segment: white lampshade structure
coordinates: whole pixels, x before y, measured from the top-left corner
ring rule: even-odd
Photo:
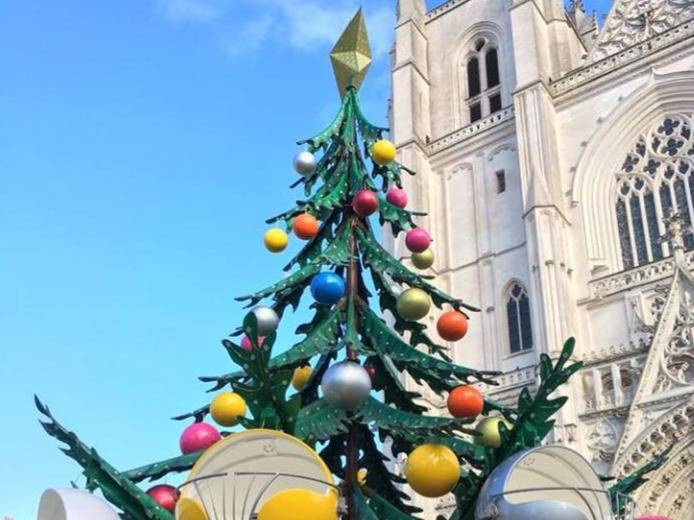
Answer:
[[[506,460],[493,471],[482,488],[475,509],[475,520],[618,520],[613,513],[609,494],[590,464],[578,452],[562,446],[546,446],[520,452]],[[623,519],[632,517],[630,512]]]
[[[193,467],[186,483],[180,486],[181,493],[176,511],[176,520],[187,520],[191,518],[203,520],[248,520],[254,518],[265,500],[282,491],[293,489],[303,489],[326,495],[338,492],[329,469],[316,452],[296,438],[275,430],[253,429],[233,434],[216,443],[203,454]]]
[[[118,515],[109,504],[97,497],[83,490],[68,488],[58,488],[56,489],[48,489],[42,494],[39,505],[37,520],[120,520]]]

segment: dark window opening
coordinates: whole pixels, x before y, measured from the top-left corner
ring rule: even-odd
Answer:
[[[533,340],[531,326],[530,309],[527,291],[523,287],[518,284],[514,284],[506,304],[508,327],[510,349],[511,353],[515,353],[532,349],[533,347]]]
[[[467,66],[468,86],[468,97],[473,97],[479,95],[481,91],[480,77],[479,70],[479,63],[477,58],[471,58],[468,62]]]
[[[500,170],[496,172],[496,190],[497,194],[505,192],[506,188],[505,170]]]
[[[493,113],[498,111],[502,109],[501,102],[501,96],[500,94],[496,94],[492,96],[491,96],[489,100],[490,106],[490,113]]]
[[[476,103],[470,106],[470,123],[480,120],[482,116],[480,103]]]
[[[486,53],[485,62],[486,66],[487,82],[487,88],[490,88],[499,85],[500,81],[498,63],[497,49],[491,49]]]

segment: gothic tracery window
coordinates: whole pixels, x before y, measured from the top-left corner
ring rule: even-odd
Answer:
[[[512,284],[506,295],[506,315],[508,326],[508,334],[510,353],[516,353],[532,349],[533,345],[529,299],[526,289],[517,282]]]
[[[466,64],[467,86],[467,104],[470,124],[492,113],[501,110],[502,106],[498,52],[494,46],[484,38],[479,38],[474,44],[468,56]]]
[[[661,239],[665,232],[663,218],[673,210],[681,214],[686,226],[690,226],[694,219],[694,174],[694,125],[691,114],[669,113],[639,138],[631,151],[627,154],[620,171],[616,175],[617,198],[615,207],[623,266],[626,269],[661,259],[670,254],[668,247]],[[694,236],[690,232],[684,239],[686,250],[694,249]]]

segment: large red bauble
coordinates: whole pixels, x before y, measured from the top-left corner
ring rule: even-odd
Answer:
[[[447,311],[441,315],[437,322],[437,330],[440,337],[445,340],[453,342],[462,339],[468,331],[468,321],[464,314],[458,311]]]
[[[176,504],[180,495],[179,490],[175,487],[168,485],[155,485],[146,492],[159,506],[168,511],[173,513],[175,510]]]
[[[250,352],[251,350],[252,352],[252,344],[250,339],[248,336],[244,335],[240,343],[240,347],[245,350]],[[262,346],[265,338],[263,336],[259,336],[258,339],[258,346]]]
[[[303,213],[296,216],[293,221],[292,226],[293,231],[297,237],[303,240],[309,240],[313,238],[318,234],[319,228],[318,219],[309,213]]]
[[[428,249],[431,242],[431,238],[427,232],[421,228],[417,227],[408,231],[406,235],[406,245],[409,250],[414,253],[420,253]]]
[[[394,187],[389,189],[386,195],[386,200],[391,204],[400,208],[405,208],[408,202],[408,198],[407,194],[404,190]]]
[[[459,386],[452,390],[449,395],[447,401],[447,405],[449,412],[453,417],[460,418],[474,418],[481,414],[484,408],[484,399],[481,393],[475,388],[471,386]]]
[[[222,438],[219,432],[214,426],[203,422],[199,422],[188,426],[183,432],[180,438],[180,449],[183,454],[187,454],[207,449]]]
[[[359,215],[363,217],[367,217],[377,211],[379,204],[377,195],[371,190],[366,189],[358,192],[353,198],[352,205],[353,210]]]

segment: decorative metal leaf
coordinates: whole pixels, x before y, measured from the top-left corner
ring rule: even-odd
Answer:
[[[140,520],[173,520],[173,515],[160,507],[132,481],[127,478],[99,456],[96,450],[83,444],[76,434],[67,430],[55,420],[48,407],[35,396],[35,404],[38,410],[48,420],[40,422],[47,433],[69,447],[60,449],[83,468],[83,474],[86,478],[86,486],[89,492],[99,488],[106,499],[132,518]]]
[[[335,407],[325,400],[321,399],[303,408],[299,413],[297,419],[296,428],[294,434],[298,437],[310,443],[327,439],[333,436],[347,431],[347,412]]]
[[[310,282],[311,277],[320,271],[322,265],[318,262],[312,262],[275,284],[254,294],[236,298],[237,301],[249,301],[249,307],[255,305],[265,298],[273,294],[294,286],[299,285],[303,287],[307,286]]]

